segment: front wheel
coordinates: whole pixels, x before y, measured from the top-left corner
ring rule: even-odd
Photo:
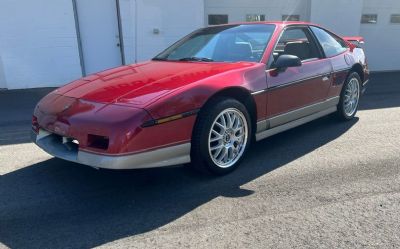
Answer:
[[[361,79],[357,73],[354,72],[349,75],[343,87],[340,97],[340,101],[339,101],[337,114],[340,120],[348,120],[352,119],[355,115],[358,109],[361,92]]]
[[[192,154],[191,152],[192,165],[199,169],[220,175],[228,173],[235,169],[239,164],[250,143],[251,133],[250,117],[245,106],[237,100],[228,98],[218,98],[210,103],[200,112],[193,136],[192,143]]]

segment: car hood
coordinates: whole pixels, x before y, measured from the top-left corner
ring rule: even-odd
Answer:
[[[152,102],[180,88],[200,81],[218,74],[247,67],[251,67],[254,63],[247,62],[225,63],[182,62],[149,61],[143,63],[124,66],[108,70],[91,75],[75,81],[56,90],[56,93],[69,97],[104,103],[123,103],[139,107],[143,107]]]

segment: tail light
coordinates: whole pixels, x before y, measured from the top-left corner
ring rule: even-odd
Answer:
[[[36,116],[32,116],[32,129],[37,135],[39,132],[40,127]]]

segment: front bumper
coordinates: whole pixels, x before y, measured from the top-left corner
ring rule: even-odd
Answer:
[[[86,165],[97,168],[116,169],[129,169],[148,168],[168,166],[189,163],[190,161],[190,143],[186,143],[138,153],[126,155],[106,155],[88,152],[79,150],[78,146],[69,146],[63,142],[62,136],[40,129],[37,135],[32,129],[31,136],[33,142],[49,154],[58,158],[77,163]]]

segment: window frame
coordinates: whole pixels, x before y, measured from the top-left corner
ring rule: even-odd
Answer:
[[[252,13],[254,14],[247,14],[245,15],[246,21],[247,22],[264,22],[266,19],[266,15],[264,14],[256,14]],[[259,21],[247,20],[250,15],[250,17],[259,16],[260,18],[260,20]],[[262,16],[264,20],[261,20],[261,18]]]
[[[320,48],[322,53],[323,53],[325,59],[326,58],[332,58],[343,54],[349,51],[350,47],[348,46],[346,41],[344,39],[330,31],[326,29],[319,26],[313,25],[309,25],[309,28],[314,37],[317,41],[317,43]],[[311,27],[319,28],[320,29],[324,31],[330,35],[336,40],[337,39],[341,40],[346,46],[345,47],[346,49],[340,53],[337,54],[332,56],[327,56],[320,42],[315,34],[312,30]]]
[[[275,60],[273,55],[276,48],[279,42],[285,31],[289,29],[294,29],[298,28],[301,29],[305,29],[307,32],[305,32],[307,37],[307,33],[308,33],[310,37],[313,41],[314,42],[319,54],[320,58],[316,58],[313,60],[306,60],[302,61],[302,64],[305,64],[317,61],[323,60],[327,58],[319,42],[310,28],[310,25],[304,25],[302,24],[298,25],[294,24],[296,25],[288,25],[282,29],[277,39],[269,56],[266,63],[266,68],[269,69],[274,69],[270,67],[273,65],[273,64]]]
[[[378,14],[368,13],[370,14],[362,14],[360,22],[362,24],[373,24],[371,25],[375,24],[378,24]],[[369,22],[371,21],[364,22],[363,19],[364,16],[376,16],[376,21],[374,22]]]
[[[301,19],[301,15],[299,14],[282,14],[281,18],[283,22],[284,21],[289,21],[287,22],[292,21],[300,21]],[[285,16],[288,17],[298,17],[298,19],[296,20],[287,20],[284,18]]]
[[[390,24],[397,25],[399,25],[400,23],[400,13],[396,14],[391,14],[390,17]],[[393,17],[395,16],[399,18],[399,22],[393,22]]]

